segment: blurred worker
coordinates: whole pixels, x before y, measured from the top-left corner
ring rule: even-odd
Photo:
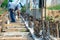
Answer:
[[[16,19],[19,19],[20,15],[21,7],[23,7],[21,3],[19,1],[19,3],[15,8],[16,13],[17,11]]]
[[[10,15],[11,22],[16,22],[15,17],[15,12],[17,9],[19,14],[20,12],[20,4],[19,6],[20,0],[8,0],[8,9],[10,13],[9,15]]]

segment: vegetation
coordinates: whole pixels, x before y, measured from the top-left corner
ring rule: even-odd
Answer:
[[[6,10],[7,9],[0,8],[0,15],[4,13]]]
[[[46,16],[46,20],[49,21],[50,20],[50,16]]]
[[[0,15],[4,12],[0,10]]]
[[[2,8],[7,8],[8,2],[8,0],[4,0],[4,1],[1,5]]]
[[[48,21],[55,22],[55,21],[54,17],[50,16],[46,16],[46,20]]]
[[[0,7],[0,16],[2,14],[7,10],[8,0],[4,0]]]
[[[26,6],[25,5],[21,8],[21,12],[24,12],[22,13],[26,12]]]
[[[57,6],[48,7],[48,9],[53,10],[60,10],[60,5],[55,5]]]

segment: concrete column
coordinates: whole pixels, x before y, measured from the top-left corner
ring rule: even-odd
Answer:
[[[33,9],[32,4],[33,3],[32,0],[30,0],[30,10]]]

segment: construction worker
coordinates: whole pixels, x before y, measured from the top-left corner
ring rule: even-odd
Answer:
[[[15,10],[19,10],[18,11],[20,14],[19,9],[20,11],[20,6],[16,6],[19,5],[20,1],[21,0],[8,0],[8,9],[10,13],[9,15],[10,15],[11,22],[16,22],[15,15]],[[17,9],[14,8],[18,7],[17,8]]]
[[[20,3],[16,6],[15,11],[17,11],[17,15],[16,16],[17,18],[15,19],[19,19],[20,15],[21,7],[23,7],[21,3],[19,2]]]

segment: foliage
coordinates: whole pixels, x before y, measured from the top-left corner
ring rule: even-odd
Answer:
[[[49,21],[50,20],[50,16],[46,16],[46,20]]]
[[[4,1],[1,5],[2,8],[6,7],[4,8],[6,8],[8,4],[8,0],[4,0]]]
[[[3,11],[0,10],[0,15],[3,14]]]
[[[21,8],[21,12],[26,12],[26,6],[25,5]]]
[[[4,13],[6,10],[1,8],[0,9],[0,15]]]
[[[48,7],[48,9],[53,10],[60,10],[60,5],[55,5],[57,6]]]
[[[8,10],[7,9],[6,7],[5,9],[0,7],[0,15],[1,15]]]
[[[46,20],[49,21],[55,22],[55,21],[54,17],[50,16],[46,16]]]

